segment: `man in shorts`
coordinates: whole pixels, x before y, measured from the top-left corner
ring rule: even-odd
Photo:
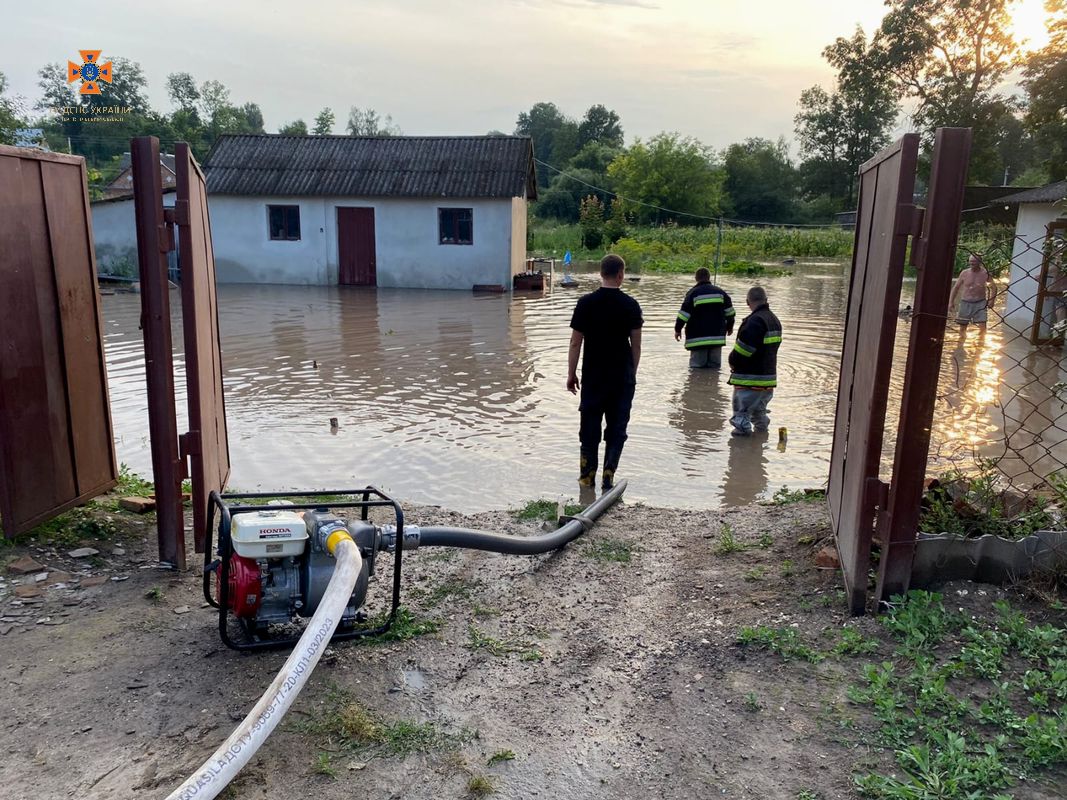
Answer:
[[[984,333],[987,322],[987,309],[992,306],[997,294],[997,290],[983,264],[980,256],[972,253],[969,258],[969,267],[961,272],[951,291],[949,302],[950,309],[956,306],[957,298],[959,302],[957,310],[956,321],[960,328],[961,337],[965,332],[968,324],[975,323],[978,327],[980,332]]]

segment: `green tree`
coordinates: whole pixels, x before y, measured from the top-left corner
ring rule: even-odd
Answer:
[[[514,134],[532,137],[536,158],[560,169],[564,168],[569,160],[578,152],[578,125],[566,117],[553,102],[540,102],[533,105],[529,111],[519,112]],[[547,186],[555,174],[546,169],[538,169],[538,186]]]
[[[789,222],[795,218],[795,195],[797,176],[788,154],[788,147],[783,137],[776,143],[766,139],[751,138],[727,148],[723,161],[725,176],[724,187],[735,215],[746,220],[773,222]]]
[[[100,81],[100,95],[84,95],[84,104],[96,106],[117,106],[130,109],[129,113],[136,116],[145,116],[149,111],[149,104],[146,92],[147,80],[139,63],[120,56],[110,58],[113,66],[113,79],[111,83]]]
[[[315,119],[315,123],[313,131],[314,135],[327,135],[332,133],[335,122],[335,116],[333,111],[328,107],[322,109]]]
[[[840,37],[823,50],[823,56],[836,71],[835,87],[832,93],[817,85],[802,92],[795,127],[802,157],[814,163],[801,170],[802,183],[808,196],[823,194],[850,205],[856,201],[856,178],[860,166],[888,143],[890,131],[898,113],[892,81],[873,57],[874,50],[860,27],[851,38]]]
[[[898,94],[916,103],[913,118],[930,144],[935,128],[941,126],[973,127],[970,181],[1000,183],[1002,167],[997,151],[998,138],[1004,127],[1004,119],[1014,111],[1015,102],[999,91],[1015,62],[1018,48],[1012,35],[1009,7],[1018,0],[887,0],[888,11],[875,37],[876,63],[893,77]]]
[[[589,195],[581,200],[579,211],[579,222],[582,232],[582,246],[591,250],[600,247],[604,237],[604,205],[596,195]]]
[[[308,135],[308,129],[306,124],[303,120],[299,119],[291,123],[288,123],[280,127],[278,132],[280,134],[292,136],[303,135]]]
[[[21,119],[23,111],[21,98],[6,96],[7,86],[6,76],[0,71],[0,144],[13,144],[15,140],[15,130],[23,125]]]
[[[198,119],[197,105],[200,100],[200,91],[192,75],[188,72],[170,73],[166,78],[168,96],[175,107],[190,116],[195,115]]]
[[[353,106],[350,111],[346,129],[351,136],[396,136],[401,134],[400,128],[394,124],[391,116],[387,114],[383,120],[375,109],[367,108],[365,109]]]
[[[1048,28],[1050,40],[1047,46],[1029,56],[1025,63],[1023,84],[1027,93],[1026,125],[1037,141],[1038,151],[1044,154],[1044,163],[1049,181],[1057,181],[1067,178],[1067,0],[1046,0],[1045,7],[1048,14]]]
[[[595,104],[588,109],[578,126],[578,148],[582,149],[591,143],[598,143],[612,148],[621,149],[624,143],[623,131],[618,114],[601,104]]]
[[[681,136],[676,133],[661,133],[644,142],[639,139],[610,165],[609,174],[615,181],[616,190],[621,197],[654,206],[660,209],[641,206],[635,212],[638,221],[644,223],[662,223],[672,219],[681,224],[701,224],[701,217],[710,218],[718,216],[722,211],[724,173],[715,161],[714,152],[694,138]]]
[[[613,244],[620,239],[628,235],[632,215],[626,210],[625,202],[615,197],[611,202],[608,216],[604,224],[604,236],[609,246]]]

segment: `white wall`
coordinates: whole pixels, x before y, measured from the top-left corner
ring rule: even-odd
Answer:
[[[208,199],[218,282],[305,285],[337,285],[338,275],[337,207],[369,207],[375,210],[377,285],[384,287],[431,288],[470,290],[474,284],[499,284],[510,290],[512,274],[522,271],[525,257],[526,201],[521,198],[485,199],[384,199],[261,197],[214,195]],[[136,235],[132,200],[96,203],[91,210],[99,264],[126,258],[136,267]],[[439,243],[438,208],[473,208],[473,245],[443,245]],[[267,205],[299,205],[301,237],[298,241],[270,240]],[[173,206],[174,194],[163,195]]]
[[[93,234],[98,270],[101,274],[112,274],[132,270],[132,275],[136,275],[138,266],[135,216],[133,198],[120,200],[95,202],[90,205]],[[163,195],[164,207],[173,207],[176,195],[172,192]]]
[[[1004,315],[1014,326],[1022,328],[1032,325],[1036,308],[1036,300],[1043,255],[1042,249],[1047,232],[1046,226],[1058,216],[1067,215],[1067,210],[1058,209],[1054,204],[1020,204],[1016,227],[1009,286]]]
[[[337,207],[371,207],[375,212],[377,286],[384,287],[431,288],[469,290],[476,284],[498,284],[510,289],[511,263],[511,199],[473,199],[451,198],[429,199],[370,199],[336,198],[327,200],[327,260],[331,269],[331,282],[336,283],[338,271]],[[471,208],[473,212],[473,245],[439,244],[438,208]]]

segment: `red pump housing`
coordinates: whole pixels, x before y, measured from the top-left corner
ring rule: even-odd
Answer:
[[[239,556],[235,554],[230,559],[228,579],[228,593],[229,607],[238,618],[255,619],[262,600],[261,578],[259,567],[256,560]],[[216,569],[216,599],[221,605],[221,563]]]

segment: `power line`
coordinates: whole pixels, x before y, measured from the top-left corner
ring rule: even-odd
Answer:
[[[550,169],[559,174],[597,191],[626,202],[672,214],[715,222],[722,222],[737,225],[797,228],[836,229],[840,227],[834,224],[784,223],[739,220],[720,217],[713,217],[670,209],[619,195],[618,193],[591,184],[548,163],[535,158],[535,162]]]

